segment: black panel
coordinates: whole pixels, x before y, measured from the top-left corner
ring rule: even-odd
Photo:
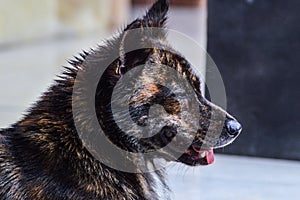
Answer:
[[[229,1],[221,0],[209,0],[209,32],[208,51],[216,63],[223,77],[227,93],[228,111],[235,116],[243,124],[243,132],[234,143],[218,152],[278,158],[296,159],[300,160],[300,81],[300,0],[233,0]]]

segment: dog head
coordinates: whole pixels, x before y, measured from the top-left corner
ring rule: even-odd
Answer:
[[[213,149],[223,147],[233,142],[242,130],[241,126],[236,119],[221,108],[208,101],[203,95],[200,88],[203,83],[198,74],[189,62],[178,52],[173,49],[166,41],[167,32],[165,28],[165,23],[167,19],[168,5],[168,0],[158,0],[144,16],[133,21],[116,37],[112,40],[108,41],[106,46],[102,47],[88,55],[82,65],[89,76],[94,76],[93,72],[100,67],[106,67],[97,85],[95,105],[98,122],[105,133],[112,143],[124,150],[137,153],[147,153],[166,148],[157,155],[168,160],[177,161],[192,166],[211,164],[214,160]],[[115,59],[107,60],[112,55],[116,55]],[[175,141],[172,146],[168,144]],[[84,79],[84,75],[78,77]]]

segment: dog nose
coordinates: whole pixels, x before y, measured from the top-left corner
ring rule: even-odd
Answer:
[[[229,135],[233,137],[238,135],[241,132],[242,128],[241,124],[237,121],[233,119],[227,119],[225,123],[225,126],[227,131]]]

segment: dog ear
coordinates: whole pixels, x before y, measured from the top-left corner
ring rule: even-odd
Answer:
[[[153,5],[148,11],[146,15],[142,18],[149,24],[150,27],[162,27],[164,26],[167,19],[167,15],[169,7],[169,1],[167,0],[158,0]]]
[[[118,74],[123,74],[133,66],[140,64],[144,64],[148,58],[151,51],[148,49],[153,48],[158,48],[160,44],[164,44],[167,43],[166,38],[166,34],[167,30],[163,28],[167,19],[167,15],[169,6],[169,0],[157,0],[152,6],[146,13],[143,17],[138,18],[130,24],[117,35],[109,40],[106,41],[104,46],[99,46],[94,56],[95,58],[96,55],[97,59],[94,58],[90,60],[96,60],[101,61],[103,66],[107,66],[109,58],[114,57],[119,57],[118,62],[114,67],[115,67],[114,71]],[[133,51],[134,49],[134,53],[128,53]]]
[[[167,15],[169,8],[169,1],[167,0],[157,0],[148,11],[144,16],[143,18],[139,18],[134,21],[125,28],[125,31],[137,28],[148,27],[152,27],[163,28],[165,25],[167,19]]]

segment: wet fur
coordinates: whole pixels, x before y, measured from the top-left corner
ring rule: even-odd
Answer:
[[[98,161],[85,149],[77,135],[72,116],[72,91],[75,78],[79,69],[84,65],[85,60],[89,57],[98,56],[102,57],[112,49],[119,42],[117,38],[113,41],[108,41],[107,46],[103,46],[90,52],[84,52],[74,60],[70,61],[71,67],[66,67],[64,73],[48,91],[44,93],[38,102],[33,106],[22,120],[16,123],[9,128],[0,131],[0,199],[47,199],[51,200],[58,199],[121,199],[159,199],[159,197],[155,192],[155,182],[153,179],[153,174],[147,173],[134,174],[122,172],[110,168],[102,164]],[[166,19],[165,10],[168,6],[160,3],[155,5],[144,18],[138,19],[128,26],[125,30],[148,24],[152,26],[161,26]],[[164,177],[162,171],[156,171],[157,177]],[[161,183],[167,189],[165,181],[161,178]]]

